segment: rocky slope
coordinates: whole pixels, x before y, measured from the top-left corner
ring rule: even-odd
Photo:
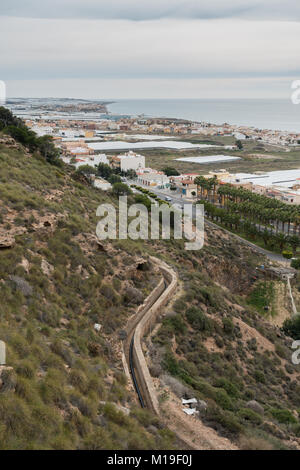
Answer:
[[[199,430],[195,445],[205,448],[293,448],[299,446],[299,368],[291,364],[290,340],[248,301],[259,281],[255,267],[263,261],[249,250],[218,230],[208,230],[204,249],[198,252],[186,252],[181,241],[145,241],[118,240],[99,244],[95,235],[97,206],[104,202],[117,203],[113,196],[91,188],[87,182],[74,176],[73,170],[49,165],[38,154],[33,156],[13,141],[3,137],[0,146],[0,337],[7,344],[7,365],[0,370],[0,449],[159,449],[180,446],[174,433],[180,426],[180,410],[174,410],[183,394],[195,396],[207,403],[196,418],[188,417],[192,427]],[[121,358],[122,340],[126,323],[157,283],[160,275],[148,261],[150,255],[158,256],[175,269],[180,281],[177,295],[150,338],[145,341],[151,373],[154,378],[162,409],[161,419],[139,408],[135,395],[124,376]],[[206,428],[212,431],[212,442],[205,443],[201,434]],[[173,406],[174,414],[166,415]]]

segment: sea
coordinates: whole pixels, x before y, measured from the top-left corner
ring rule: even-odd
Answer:
[[[260,129],[269,129],[286,131],[300,133],[300,105],[294,105],[290,99],[191,99],[124,99],[115,101],[108,105],[108,111],[113,114],[118,114],[134,116],[144,115],[146,117],[164,117],[184,119],[201,122],[202,121],[218,124],[226,123],[245,126],[253,126]]]

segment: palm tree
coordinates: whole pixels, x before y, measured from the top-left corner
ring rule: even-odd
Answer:
[[[265,245],[268,246],[268,242],[269,242],[271,236],[270,232],[266,229],[262,232],[262,237]]]
[[[199,188],[200,186],[200,198],[203,199],[203,190],[205,186],[206,182],[206,179],[202,176],[197,176],[199,177],[195,178],[194,182]]]
[[[292,235],[288,237],[288,241],[292,248],[293,254],[294,257],[296,254],[297,249],[300,245],[300,238],[296,235]]]
[[[275,238],[278,245],[280,251],[282,252],[287,241],[287,238],[285,234],[283,233],[277,233]]]

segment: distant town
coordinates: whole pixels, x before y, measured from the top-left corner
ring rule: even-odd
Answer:
[[[286,131],[261,129],[224,123],[220,125],[209,123],[167,118],[152,118],[144,116],[125,116],[109,114],[107,107],[109,103],[78,100],[22,100],[10,100],[7,105],[15,114],[25,120],[26,125],[39,136],[50,135],[61,152],[61,158],[66,163],[74,165],[76,169],[84,165],[96,167],[100,164],[105,164],[125,175],[129,171],[134,172],[136,180],[139,184],[150,187],[180,193],[181,196],[192,200],[197,197],[197,186],[194,181],[200,174],[207,178],[215,177],[220,185],[228,183],[291,204],[300,204],[300,170],[284,170],[269,172],[237,173],[232,174],[225,169],[210,170],[206,176],[200,171],[173,175],[169,175],[162,171],[152,168],[147,164],[146,157],[142,155],[143,149],[168,149],[175,152],[179,150],[211,149],[231,150],[233,155],[214,155],[178,158],[176,154],[173,159],[200,163],[217,163],[240,159],[234,153],[246,140],[279,147],[286,152],[300,145],[300,134],[290,133]],[[199,136],[206,139],[218,136],[234,137],[236,144],[231,146],[192,143],[187,140],[188,136]],[[95,177],[94,186],[107,191],[112,185],[104,179]],[[180,136],[185,140],[179,141]]]

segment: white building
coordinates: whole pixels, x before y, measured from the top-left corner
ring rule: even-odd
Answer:
[[[32,126],[32,131],[33,131],[40,137],[47,135],[53,135],[53,128],[50,126],[34,126],[33,128]]]
[[[97,177],[96,177],[94,181],[94,187],[98,189],[100,189],[104,191],[110,190],[112,187],[111,183],[101,178]]]
[[[61,129],[63,130],[59,130],[59,136],[66,138],[76,138],[80,137],[81,134],[85,134],[84,133],[77,130],[65,129]]]
[[[150,173],[146,173],[138,174],[138,183],[147,186],[157,187],[162,189],[163,188],[168,188],[170,185],[170,179],[165,174],[157,172],[152,172]]]
[[[91,155],[79,156],[78,160],[75,162],[75,166],[77,170],[80,166],[87,165],[94,167],[98,166],[100,162],[109,165],[109,161],[106,155],[107,154],[99,154],[97,155]]]
[[[120,159],[120,167],[121,171],[128,172],[126,171],[132,170],[136,171],[140,168],[144,168],[145,166],[145,157],[141,155],[135,153],[131,151],[129,151],[129,152],[123,155],[119,155],[117,159]]]

